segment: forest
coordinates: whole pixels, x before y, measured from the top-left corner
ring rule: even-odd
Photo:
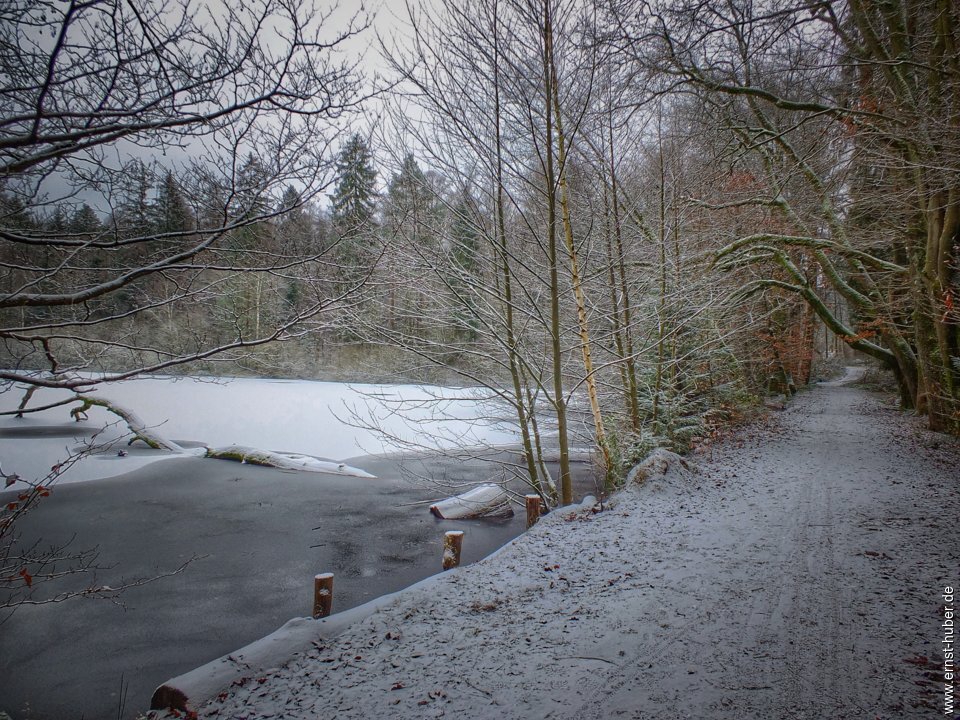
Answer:
[[[817,378],[814,368],[852,351],[876,360],[895,380],[902,408],[926,416],[930,429],[958,433],[960,423],[960,10],[953,0],[446,0],[388,7],[392,25],[295,0],[260,0],[234,7],[189,2],[14,0],[0,7],[0,379],[9,390],[36,387],[82,390],[91,383],[160,372],[341,379],[394,378],[489,388],[511,407],[520,431],[525,475],[548,504],[571,502],[570,447],[591,442],[610,487],[653,447],[687,450],[766,393],[788,394]],[[544,457],[557,446],[560,474],[546,472]]]

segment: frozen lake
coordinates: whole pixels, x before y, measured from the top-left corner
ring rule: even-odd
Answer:
[[[158,684],[266,635],[291,618],[311,612],[313,574],[329,570],[336,575],[334,611],[341,611],[439,572],[443,532],[453,529],[465,530],[464,563],[478,560],[524,530],[523,511],[506,521],[438,520],[427,511],[427,503],[447,494],[429,480],[457,485],[503,478],[506,466],[518,463],[517,452],[489,450],[448,458],[425,450],[441,447],[517,444],[510,423],[498,418],[503,409],[474,390],[247,379],[226,381],[162,378],[131,381],[97,389],[97,394],[136,412],[145,423],[188,449],[182,454],[125,445],[126,427],[106,411],[93,407],[86,422],[71,422],[68,406],[0,422],[0,459],[4,472],[39,478],[106,427],[94,442],[107,445],[69,469],[54,492],[17,525],[25,543],[64,543],[77,550],[99,548],[97,582],[115,585],[168,572],[193,558],[182,573],[125,592],[122,607],[108,601],[78,601],[21,607],[0,631],[0,653],[7,675],[0,687],[0,711],[41,720],[68,717],[136,717]],[[191,448],[236,444],[342,460],[377,477],[373,479],[288,471],[192,457]],[[594,491],[592,465],[575,463],[578,495]],[[0,393],[0,408],[16,409],[23,393]],[[37,391],[34,404],[54,402],[67,394]],[[16,486],[0,497],[15,498]],[[74,587],[82,576],[62,581]]]
[[[376,385],[284,380],[155,377],[98,386],[92,392],[136,413],[148,427],[186,447],[240,445],[281,452],[298,453],[332,460],[402,450],[428,450],[467,446],[514,444],[518,440],[512,424],[503,418],[503,404],[491,400],[488,391],[413,385]],[[57,481],[61,483],[114,477],[172,455],[168,452],[152,450],[137,442],[122,458],[116,452],[125,448],[129,432],[121,419],[99,407],[90,408],[88,419],[75,424],[68,413],[72,406],[62,406],[16,419],[12,416],[0,417],[0,463],[5,472],[39,480],[49,473],[51,467],[87,449],[90,455],[66,470]],[[69,392],[41,389],[34,394],[30,407],[41,407],[69,397]],[[16,409],[24,393],[20,388],[9,388],[0,394],[0,412]]]

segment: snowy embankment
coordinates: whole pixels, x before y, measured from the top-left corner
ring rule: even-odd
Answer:
[[[342,632],[328,638],[316,622],[313,639],[299,655],[269,669],[235,663],[234,676],[198,713],[207,718],[544,718],[642,717],[646,718],[931,717],[942,697],[942,685],[936,682],[943,588],[957,585],[960,498],[955,490],[960,447],[853,387],[830,387],[799,395],[789,409],[721,444],[696,473],[671,471],[623,491],[604,512],[560,510],[487,560],[440,575],[394,597],[380,600],[374,612],[326,620]]]
[[[131,435],[126,420],[98,405],[85,408],[82,421],[74,422],[67,405],[20,417],[0,416],[0,444],[4,472],[41,481],[56,466],[62,466],[60,483],[105,478],[133,471],[149,463],[181,453],[203,455],[205,447],[220,448],[239,445],[292,469],[365,477],[366,473],[334,459],[401,449],[412,446],[428,449],[466,445],[510,443],[516,439],[508,423],[491,421],[489,403],[481,391],[410,385],[370,385],[260,379],[224,379],[155,377],[99,386],[89,395],[108,400],[132,416],[137,424],[168,441],[168,449],[151,449],[140,443],[126,444]],[[70,392],[40,389],[35,392],[28,407],[39,407],[69,398]],[[16,410],[24,393],[13,387],[0,394],[0,411]],[[82,452],[87,455],[72,465],[69,460]]]

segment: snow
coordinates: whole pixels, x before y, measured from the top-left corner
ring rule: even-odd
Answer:
[[[960,464],[960,442],[932,433],[860,389],[826,386],[798,396],[787,409],[716,445],[713,459],[697,457],[698,473],[660,462],[646,483],[629,485],[603,513],[584,506],[560,509],[483,561],[443,573],[399,593],[291,632],[285,657],[282,642],[205,692],[186,692],[201,718],[497,718],[644,718],[931,717],[942,698],[942,685],[925,680],[937,661],[939,593],[956,584],[960,496],[950,482]],[[199,689],[212,668],[197,668],[191,688]]]
[[[500,420],[482,390],[409,385],[373,385],[285,380],[149,377],[94,387],[93,392],[135,412],[145,426],[186,448],[186,452],[202,454],[202,446],[242,445],[339,464],[336,459],[411,448],[429,448],[512,443],[517,439],[509,421]],[[167,452],[147,449],[140,442],[126,449],[129,432],[123,422],[100,407],[89,408],[89,419],[74,424],[69,415],[70,405],[19,418],[0,416],[0,459],[4,473],[39,479],[82,449],[93,453],[67,469],[57,482],[74,482],[120,475],[172,455]],[[31,402],[33,408],[70,397],[69,392],[38,388]],[[16,410],[23,393],[12,388],[0,394],[0,410]],[[128,450],[126,456],[117,456],[120,449]]]
[[[429,507],[430,511],[439,518],[446,519],[478,518],[483,517],[504,517],[513,515],[513,509],[506,491],[498,485],[492,484],[482,484],[462,494],[437,502]]]
[[[212,458],[230,460],[288,470],[342,475],[363,478],[376,478],[372,474],[344,463],[320,460],[311,456],[289,453],[281,453],[236,445],[232,445],[224,447],[207,449],[207,456]]]
[[[626,479],[627,484],[648,482],[656,478],[665,477],[671,469],[682,474],[691,470],[691,464],[677,454],[662,448],[657,448],[628,472]]]

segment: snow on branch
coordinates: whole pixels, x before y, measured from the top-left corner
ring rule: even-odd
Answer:
[[[134,412],[119,405],[105,398],[92,395],[77,395],[75,399],[83,404],[70,410],[70,415],[78,422],[87,417],[86,411],[95,406],[101,407],[123,419],[134,436],[131,442],[137,439],[141,440],[153,449],[161,449],[179,453],[185,452],[184,448],[176,443],[165,438],[147,426]]]
[[[828,239],[811,237],[764,233],[760,233],[742,237],[722,248],[717,254],[717,261],[747,247],[765,243],[771,243],[785,246],[804,247],[816,250],[833,251],[844,257],[857,259],[879,269],[899,273],[907,273],[908,269],[899,264],[887,261],[870,254]]]

